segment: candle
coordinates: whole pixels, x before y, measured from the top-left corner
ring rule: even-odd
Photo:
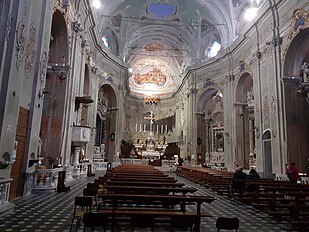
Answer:
[[[156,133],[159,133],[159,125],[157,125],[157,128]]]
[[[167,133],[167,125],[165,125],[165,133]]]
[[[146,130],[146,124],[144,124],[144,133]]]
[[[140,131],[138,132],[142,132],[142,124],[140,124]]]
[[[165,133],[163,131],[163,128],[164,130],[163,125],[161,125],[161,134]]]
[[[136,124],[135,128],[135,132],[139,131],[138,130],[138,125]]]

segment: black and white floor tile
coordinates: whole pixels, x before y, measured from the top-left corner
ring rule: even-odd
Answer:
[[[0,232],[38,232],[42,231],[47,232],[56,232],[69,231],[74,205],[74,200],[75,196],[81,196],[83,188],[90,182],[94,181],[95,177],[85,177],[71,183],[71,191],[64,193],[51,192],[38,194],[34,194],[16,199],[14,202],[16,204],[14,212],[6,215],[0,218]],[[212,204],[202,204],[202,211],[206,211],[214,217],[203,218],[201,225],[201,232],[213,232],[217,231],[215,224],[217,218],[221,216],[230,217],[238,217],[240,220],[240,226],[238,231],[243,232],[251,231],[270,232],[293,231],[300,231],[298,230],[292,230],[290,225],[286,222],[281,222],[276,220],[265,213],[247,205],[232,201],[223,196],[219,196],[212,191],[192,182],[180,177],[176,177],[174,173],[168,173],[172,176],[175,176],[179,181],[184,183],[189,187],[194,187],[198,189],[195,195],[210,195],[215,197],[216,199]],[[154,227],[154,231],[171,231],[163,225]],[[117,228],[122,232],[131,231],[130,226],[124,225]],[[147,232],[152,230],[145,228],[139,228],[135,231],[141,232],[143,231]],[[187,206],[190,207],[194,210],[194,206]],[[78,231],[83,231],[81,227]]]

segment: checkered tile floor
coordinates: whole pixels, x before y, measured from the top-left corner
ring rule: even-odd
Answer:
[[[58,193],[54,192],[35,194],[19,198],[14,201],[16,205],[14,212],[0,218],[0,232],[6,232],[12,231],[15,232],[58,231],[69,231],[74,205],[74,200],[75,196],[81,196],[83,188],[90,182],[94,181],[95,177],[88,178],[84,177],[71,184],[71,190],[67,193]],[[181,182],[185,183],[187,187],[194,187],[198,189],[195,195],[210,195],[215,197],[216,199],[212,204],[202,204],[202,211],[206,211],[214,217],[203,218],[201,225],[201,232],[217,232],[215,224],[217,217],[221,216],[230,217],[238,217],[240,220],[240,227],[238,231],[242,232],[253,231],[269,232],[294,231],[288,223],[281,222],[277,221],[263,212],[249,206],[230,200],[223,196],[219,196],[212,191],[192,182],[180,177],[176,177],[173,172],[168,174],[175,177]],[[117,228],[117,230],[122,232],[131,231],[130,226],[124,225]],[[154,228],[154,231],[170,231],[170,229],[163,225]],[[143,232],[147,232],[152,230],[140,228],[134,231]],[[194,210],[194,206],[189,206]],[[83,231],[81,227],[78,231]]]

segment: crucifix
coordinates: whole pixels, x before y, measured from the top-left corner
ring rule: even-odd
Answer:
[[[152,128],[153,130],[152,126],[154,122],[154,120],[156,120],[156,118],[155,118],[153,113],[151,110],[149,118],[148,116],[144,117],[145,118],[143,119],[150,120],[150,132],[152,132]]]

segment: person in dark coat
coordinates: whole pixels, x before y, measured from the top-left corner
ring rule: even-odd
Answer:
[[[291,162],[288,167],[286,171],[287,176],[290,181],[294,183],[297,183],[297,180],[300,179],[299,173],[296,167],[296,166],[295,162]]]
[[[250,171],[248,176],[247,177],[248,180],[259,180],[260,178],[260,177],[256,170],[252,168]],[[248,192],[249,191],[256,191],[260,188],[259,187],[258,185],[253,185],[247,184],[246,188]]]

